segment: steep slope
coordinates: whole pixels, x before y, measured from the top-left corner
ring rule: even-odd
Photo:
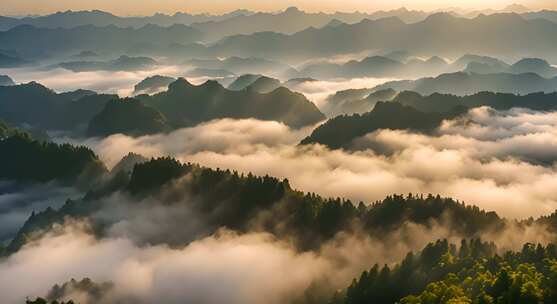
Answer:
[[[165,117],[161,113],[154,109],[146,106],[136,99],[127,98],[122,100],[116,99],[108,102],[102,111],[93,117],[88,126],[87,134],[90,136],[106,136],[117,133],[121,133],[131,135],[143,135],[157,133],[167,130],[168,128]]]
[[[199,220],[207,224],[208,229],[186,233],[178,233],[172,224],[144,240],[152,244],[166,244],[180,246],[187,244],[200,234],[211,233],[223,226],[240,232],[249,230],[256,220],[262,230],[291,241],[302,250],[316,248],[342,231],[348,232],[359,224],[365,234],[379,238],[397,229],[404,223],[428,226],[434,221],[442,222],[448,231],[465,235],[472,235],[485,231],[497,231],[505,226],[505,221],[493,212],[486,212],[476,207],[466,206],[453,200],[436,196],[390,196],[380,202],[366,206],[362,203],[357,207],[350,201],[338,199],[327,199],[292,189],[287,181],[267,176],[241,175],[236,172],[208,169],[192,164],[182,164],[171,158],[160,158],[136,164],[131,175],[120,180],[117,187],[103,193],[92,191],[81,200],[70,200],[58,210],[48,209],[30,217],[7,248],[8,253],[15,252],[30,239],[55,224],[62,224],[64,219],[88,217],[100,236],[114,223],[126,219],[133,220],[134,212],[117,214],[111,219],[104,220],[90,216],[107,208],[124,207],[130,200],[135,208],[171,208],[184,207],[194,212]],[[114,192],[119,192],[121,199],[116,201],[108,199]],[[272,217],[258,216],[271,213]]]
[[[250,11],[240,10],[221,15],[199,14],[191,14],[179,12],[172,15],[167,15],[159,13],[151,16],[125,17],[117,16],[108,12],[99,10],[81,11],[72,11],[70,10],[42,16],[34,16],[19,18],[0,17],[0,30],[6,30],[19,25],[32,25],[37,27],[50,28],[72,28],[80,26],[91,25],[102,27],[112,25],[120,27],[128,27],[139,28],[151,24],[162,26],[170,26],[174,24],[183,24],[188,25],[195,22],[218,21],[241,15],[250,15]]]
[[[228,87],[229,90],[238,91],[242,90],[246,88],[256,81],[258,79],[264,75],[248,74],[244,74],[235,79]]]
[[[406,91],[398,94],[393,101],[427,112],[446,112],[450,111],[457,106],[462,106],[470,108],[482,106],[488,106],[498,110],[507,110],[513,108],[524,108],[541,111],[553,111],[557,110],[557,93],[535,93],[524,95],[516,95],[508,93],[481,92],[472,95],[460,96],[436,93],[429,95],[423,96],[415,92]]]
[[[162,89],[166,89],[172,82],[176,81],[176,79],[172,77],[163,76],[159,75],[148,77],[143,80],[134,86],[134,94],[139,94],[143,93],[148,94],[157,92]]]
[[[390,101],[396,96],[397,92],[391,89],[386,89],[384,90],[379,90],[369,94],[368,96],[360,99],[356,98],[357,99],[348,98],[350,99],[342,99],[338,100],[338,97],[332,96],[326,100],[327,103],[322,107],[326,110],[326,114],[330,117],[346,114],[363,113],[371,111],[374,107],[377,102],[384,101]]]
[[[370,113],[338,116],[321,125],[313,131],[311,135],[302,140],[301,144],[308,144],[317,143],[325,145],[332,149],[343,148],[347,148],[353,140],[379,129],[394,129],[411,130],[419,132],[431,132],[440,125],[443,120],[457,116],[465,112],[465,109],[457,108],[452,112],[443,114],[439,113],[430,113],[422,112],[410,107],[394,102],[378,102]]]
[[[334,20],[339,22],[351,24],[366,19],[377,19],[396,16],[407,22],[414,22],[423,20],[429,13],[421,11],[410,11],[403,8],[396,10],[384,11],[380,11],[370,14],[357,12],[351,13],[336,12],[331,14],[321,13],[311,13],[302,11],[295,7],[291,7],[281,12],[275,13],[267,13],[261,12],[252,14],[248,16],[240,16],[220,21],[214,22],[195,23],[191,25],[207,33],[210,40],[216,40],[227,36],[239,34],[251,34],[257,32],[271,31],[291,34],[309,28],[321,28],[326,27]]]
[[[282,84],[280,80],[264,76],[261,76],[248,86],[247,85],[246,89],[256,91],[254,92],[263,93],[268,93],[273,91],[279,88]]]
[[[0,158],[0,180],[12,180],[26,182],[45,182],[56,180],[74,184],[79,182],[94,183],[96,179],[106,172],[106,168],[94,153],[90,149],[83,147],[76,147],[66,144],[62,145],[46,142],[42,142],[31,139],[27,134],[21,133],[17,133],[4,139],[0,140],[0,151],[2,151],[2,158]]]

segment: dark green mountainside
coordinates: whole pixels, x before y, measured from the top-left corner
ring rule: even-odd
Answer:
[[[89,123],[87,133],[88,136],[106,136],[117,133],[122,133],[132,135],[141,135],[158,133],[169,130],[166,119],[161,113],[154,109],[146,106],[136,99],[128,98],[124,99],[116,99],[108,102],[101,112],[94,116]]]
[[[366,303],[405,304],[454,303],[486,304],[491,303],[517,303],[526,304],[555,303],[557,299],[557,247],[553,244],[545,245],[525,243],[521,251],[506,251],[499,254],[495,244],[483,242],[479,239],[463,240],[459,245],[451,244],[446,239],[429,244],[420,252],[416,254],[411,252],[399,263],[393,266],[383,265],[376,265],[362,273],[360,277],[355,279],[346,290],[336,294],[332,300],[324,302],[331,304]]]
[[[393,101],[427,112],[446,112],[450,111],[456,106],[463,106],[469,108],[484,106],[488,106],[498,110],[507,110],[513,108],[525,108],[540,111],[553,111],[557,109],[557,93],[533,93],[525,95],[518,95],[506,93],[481,92],[471,95],[463,96],[435,93],[427,96],[423,96],[415,92],[406,91],[398,94]]]
[[[97,178],[106,173],[106,168],[94,153],[90,149],[83,147],[77,147],[67,144],[59,145],[54,143],[37,141],[32,139],[25,133],[13,132],[3,132],[9,136],[0,139],[0,153],[3,157],[0,160],[0,180],[9,180],[35,182],[46,182],[55,180],[72,183],[84,182],[91,183]],[[0,133],[2,128],[0,125]]]
[[[469,95],[485,91],[519,94],[528,94],[538,92],[545,92],[549,93],[557,91],[557,77],[551,78],[544,78],[534,73],[514,74],[506,73],[483,74],[462,72],[443,74],[436,77],[428,78],[423,78],[416,80],[407,80],[387,82],[374,88],[375,90],[379,90],[391,88],[397,91],[415,91],[421,94],[429,95],[436,93],[463,95]]]
[[[157,75],[146,78],[134,86],[134,94],[144,93],[147,94],[154,93],[161,89],[165,89],[173,82],[177,80],[172,77]]]
[[[453,118],[466,112],[466,108],[462,107],[454,107],[452,111],[446,113],[428,112],[423,112],[396,102],[378,102],[372,111],[363,114],[341,115],[329,120],[314,130],[311,135],[302,140],[301,144],[308,144],[317,143],[325,145],[332,149],[345,148],[355,139],[377,130],[382,129],[409,130],[426,133],[434,131],[441,123],[443,120]]]
[[[282,122],[289,126],[297,128],[317,123],[325,118],[315,105],[308,100],[302,95],[281,87],[271,92],[264,94],[249,90],[239,91],[234,91],[226,89],[216,81],[210,81],[198,86],[192,85],[184,79],[180,79],[169,85],[169,90],[152,96],[142,95],[137,97],[146,105],[155,108],[165,115],[171,124],[177,127],[188,126],[213,119],[224,118],[254,118],[264,120],[273,120]]]
[[[49,209],[31,216],[7,248],[8,253],[17,251],[34,233],[49,227],[55,223],[62,223],[66,217],[82,218],[87,217],[92,221],[98,234],[103,235],[110,226],[110,222],[96,220],[95,214],[106,208],[114,208],[114,201],[104,200],[117,190],[123,195],[119,201],[123,208],[131,201],[131,208],[182,207],[196,214],[196,218],[206,224],[206,228],[196,233],[210,234],[222,226],[241,232],[246,232],[254,229],[270,232],[280,238],[291,239],[300,249],[311,249],[330,239],[340,231],[348,232],[357,227],[361,227],[371,236],[380,238],[408,223],[415,223],[426,227],[438,223],[458,235],[473,236],[489,231],[497,231],[505,226],[505,221],[492,212],[485,212],[476,207],[467,206],[453,200],[434,196],[392,196],[366,207],[362,202],[357,206],[350,201],[338,199],[325,199],[313,194],[300,192],[292,189],[286,179],[282,181],[275,178],[239,174],[235,172],[209,169],[190,164],[182,164],[171,158],[160,158],[136,165],[130,176],[117,174],[107,184],[89,192],[82,200],[69,201],[59,210]],[[200,235],[176,234],[165,230],[144,240],[150,243],[164,243],[178,246],[186,244]],[[134,217],[131,212],[127,217]],[[124,219],[113,218],[117,221]]]

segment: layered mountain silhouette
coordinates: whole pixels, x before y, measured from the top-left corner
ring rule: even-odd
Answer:
[[[246,16],[238,16],[218,21],[211,21],[200,23],[194,23],[192,26],[206,33],[210,40],[216,40],[227,36],[239,34],[251,34],[257,32],[271,31],[273,32],[291,34],[309,28],[319,28],[335,26],[347,23],[349,24],[358,22],[364,19],[369,19],[373,20],[382,18],[395,16],[409,23],[420,21],[424,19],[429,13],[421,11],[411,11],[404,8],[388,11],[381,11],[370,14],[356,12],[354,13],[341,13],[339,12],[330,14],[324,13],[312,13],[304,12],[295,7],[291,7],[279,13],[256,13]]]
[[[537,58],[526,58],[517,62],[510,67],[510,71],[515,74],[528,73],[535,73],[543,77],[547,78],[551,78],[557,76],[557,68],[552,66],[545,60]]]
[[[533,19],[531,20],[538,19],[545,19],[557,23],[557,11],[553,10],[546,10],[548,9],[544,10],[528,12],[521,14],[522,17],[526,19]]]
[[[444,113],[430,112],[423,112],[396,102],[377,102],[372,111],[363,114],[341,115],[329,120],[314,130],[311,135],[302,140],[300,144],[306,144],[319,143],[333,149],[344,148],[349,148],[353,140],[372,132],[381,129],[388,129],[409,130],[427,133],[434,131],[441,123],[445,119],[453,118],[466,112],[466,107],[455,107],[452,111]]]
[[[138,83],[134,87],[134,94],[149,94],[158,92],[163,89],[167,89],[168,85],[177,80],[172,77],[157,75],[153,75],[155,76],[148,77]]]
[[[314,130],[312,134],[303,140],[302,144],[318,143],[323,144],[331,148],[350,148],[354,139],[365,135],[379,129],[397,129],[428,133],[437,128],[443,119],[450,119],[464,113],[470,108],[486,106],[499,110],[508,110],[514,108],[525,108],[540,111],[557,111],[557,93],[536,93],[525,95],[518,95],[507,93],[481,92],[473,95],[463,96],[436,93],[426,96],[410,91],[401,92],[397,94],[393,91],[376,91],[364,100],[368,99],[372,96],[392,96],[391,101],[387,102],[377,101],[371,111],[363,114],[341,115],[329,120]]]
[[[199,30],[183,25],[174,25],[167,27],[163,27],[155,25],[146,25],[140,28],[122,28],[114,26],[98,27],[90,25],[86,25],[68,29],[64,28],[40,28],[28,25],[22,25],[0,33],[0,44],[3,48],[15,50],[26,58],[30,58],[51,55],[59,56],[64,54],[71,55],[83,50],[95,51],[100,50],[118,52],[140,52],[162,46],[167,46],[175,42],[192,43],[201,39],[203,35]]]
[[[238,77],[231,83],[228,85],[228,89],[236,91],[245,90],[250,90],[261,93],[268,93],[280,87],[284,87],[294,91],[297,91],[298,88],[305,83],[317,81],[312,78],[293,78],[286,81],[282,82],[278,79],[262,75],[250,74],[246,74]]]
[[[372,110],[377,102],[384,101],[391,101],[397,94],[396,90],[390,89],[379,90],[371,93],[366,89],[361,89],[363,90],[346,91],[333,95],[326,99],[326,103],[321,107],[328,117],[333,117],[345,114],[364,113]],[[352,92],[352,96],[345,96],[342,98],[341,94],[348,94]],[[365,95],[369,93],[366,97]]]
[[[295,93],[282,87],[266,94],[262,94],[252,90],[233,91],[225,88],[216,81],[210,81],[198,86],[193,85],[182,78],[169,85],[168,91],[159,93],[151,96],[141,95],[137,97],[146,105],[155,108],[165,115],[169,122],[176,127],[187,126],[218,118],[255,118],[263,120],[275,120],[296,128],[314,124],[324,119],[324,115],[320,112],[314,104],[309,101],[301,94]]]
[[[354,60],[342,64],[334,63],[317,63],[304,66],[297,74],[301,77],[310,77],[322,79],[333,78],[381,77],[410,77],[436,75],[447,71],[450,66],[446,61],[438,57],[432,57],[426,60],[414,59],[404,63],[384,56],[371,56],[358,61]]]
[[[165,131],[169,129],[165,117],[159,112],[153,108],[145,106],[138,100],[130,98],[124,99],[115,99],[108,102],[101,112],[94,116],[89,123],[87,133],[90,136],[107,136],[112,134],[121,133],[132,135],[142,135],[158,133]]]
[[[557,47],[557,43],[554,38],[557,34],[557,24],[543,19],[526,20],[519,15],[510,13],[505,14],[483,15],[470,19],[454,16],[448,13],[436,13],[417,23],[407,24],[395,17],[372,20],[366,19],[358,23],[338,25],[334,27],[310,28],[291,35],[267,32],[256,33],[249,35],[238,35],[225,38],[212,48],[219,55],[265,56],[278,59],[303,59],[341,54],[354,53],[375,49],[390,50],[405,50],[415,54],[435,54],[449,58],[454,58],[466,53],[494,54],[512,57],[515,53],[526,53],[541,58],[556,59],[553,50]]]
[[[557,69],[549,64],[546,60],[537,58],[524,58],[511,65],[510,65],[498,60],[480,60],[468,62],[464,70],[465,72],[485,74],[506,73],[520,74],[529,73],[534,73],[546,78],[551,78],[557,76]]]
[[[271,74],[276,75],[290,69],[291,67],[282,63],[261,58],[249,57],[250,58],[234,57],[230,57],[225,59],[193,59],[185,63],[198,68],[221,69],[230,71],[236,74],[245,74],[249,73],[256,74]]]
[[[228,85],[228,89],[230,90],[237,91],[243,90],[245,89],[252,84],[257,80],[262,77],[263,77],[263,75],[251,74],[245,74],[236,78],[232,83]]]
[[[517,74],[507,73],[484,74],[461,72],[444,74],[431,78],[423,78],[416,80],[392,81],[375,87],[375,91],[390,88],[399,91],[415,91],[421,94],[428,95],[438,92],[443,93],[461,95],[468,95],[484,91],[502,92],[520,94],[527,94],[537,92],[552,92],[557,91],[557,78],[544,78],[534,73]]]
[[[518,95],[507,93],[481,92],[471,95],[463,96],[435,93],[427,96],[421,95],[415,92],[405,91],[398,94],[392,101],[409,106],[427,112],[449,112],[457,106],[464,106],[470,108],[482,106],[487,106],[499,110],[507,110],[513,108],[524,108],[541,111],[553,111],[557,110],[557,93],[535,93],[524,95]]]
[[[43,16],[30,17],[20,18],[0,17],[0,30],[6,30],[21,25],[31,25],[36,27],[51,28],[70,28],[87,25],[92,25],[102,27],[112,25],[122,27],[129,27],[138,28],[149,24],[153,24],[161,26],[170,26],[176,24],[183,24],[188,25],[195,22],[218,21],[241,15],[245,16],[253,13],[245,10],[238,10],[227,14],[219,15],[200,14],[196,15],[178,12],[172,15],[158,14],[142,17],[122,17],[100,10],[93,10],[89,11],[65,11]]]
[[[503,61],[494,57],[472,54],[465,54],[459,58],[454,62],[452,64],[454,71],[460,71],[465,69],[471,64],[478,64],[490,66],[502,69],[506,69],[510,68],[510,65]]]
[[[158,63],[150,57],[132,57],[124,55],[114,60],[106,61],[76,61],[60,63],[58,66],[76,72],[99,71],[137,71],[153,69]]]
[[[277,89],[282,86],[282,84],[280,80],[264,76],[262,76],[258,78],[248,86],[247,85],[246,89],[256,91],[254,92],[263,93],[268,93],[273,91]]]
[[[439,196],[389,196],[383,200],[367,206],[362,203],[358,206],[346,199],[326,199],[317,195],[294,190],[287,181],[267,176],[263,177],[241,174],[237,172],[208,169],[195,164],[183,164],[171,158],[157,158],[135,164],[130,174],[118,175],[110,181],[111,187],[97,187],[81,199],[69,200],[59,209],[48,208],[30,216],[7,247],[3,255],[16,252],[36,236],[56,224],[63,225],[65,220],[90,218],[96,233],[103,236],[114,222],[126,219],[127,213],[118,213],[101,223],[98,217],[90,216],[106,208],[106,198],[118,192],[122,197],[140,201],[144,198],[149,197],[144,203],[154,207],[162,208],[182,205],[195,212],[200,219],[208,224],[203,233],[213,232],[224,226],[235,231],[248,231],[255,215],[271,212],[275,215],[259,220],[264,223],[260,229],[280,239],[287,239],[297,248],[304,251],[318,248],[324,243],[343,231],[350,232],[355,224],[361,226],[363,235],[367,235],[380,239],[407,223],[426,226],[433,222],[449,218],[444,227],[466,236],[473,236],[479,233],[498,231],[508,223],[494,212],[487,212],[451,199],[444,199]],[[164,244],[172,246],[184,246],[195,240],[199,233],[195,231],[186,233],[177,233],[174,225],[167,227],[163,225],[162,230],[146,240],[151,244]],[[119,208],[119,204],[125,205],[125,200],[112,200],[113,208]],[[195,197],[184,201],[182,197]],[[177,181],[181,186],[176,188]]]

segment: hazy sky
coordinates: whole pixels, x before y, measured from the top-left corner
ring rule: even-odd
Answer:
[[[468,9],[483,9],[488,8],[499,9],[513,3],[519,3],[535,9],[546,8],[557,8],[557,1],[553,0],[0,0],[0,14],[9,15],[42,14],[66,10],[82,10],[97,9],[110,11],[119,15],[148,15],[158,12],[171,13],[179,11],[184,12],[201,12],[220,13],[242,8],[263,11],[275,11],[291,6],[296,6],[308,11],[352,11],[356,10],[365,11],[371,11],[396,8],[403,6],[414,9],[431,10],[456,6]]]

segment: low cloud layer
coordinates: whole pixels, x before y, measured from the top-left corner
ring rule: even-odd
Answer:
[[[102,303],[243,303],[285,303],[301,295],[316,278],[333,274],[333,258],[339,258],[342,252],[328,253],[329,257],[314,253],[298,253],[287,244],[276,240],[265,234],[250,234],[240,235],[227,231],[221,231],[215,235],[196,241],[181,249],[172,249],[165,246],[155,246],[139,247],[126,238],[111,238],[97,240],[85,231],[82,224],[67,225],[58,232],[54,231],[35,243],[29,245],[0,264],[0,289],[4,303],[19,303],[26,297],[45,296],[52,285],[74,278],[88,277],[99,282],[112,282],[115,288],[108,294],[104,295]],[[342,284],[357,272],[352,268],[349,273],[342,273]]]
[[[78,89],[86,89],[95,91],[99,93],[106,93],[117,94],[121,96],[128,96],[132,94],[134,85],[146,78],[155,75],[161,75],[179,77],[185,73],[185,67],[175,66],[161,66],[152,70],[130,72],[122,71],[106,71],[74,72],[60,68],[44,70],[34,68],[0,69],[0,74],[5,74],[10,76],[17,83],[25,83],[35,81],[58,92],[71,91]]]
[[[296,146],[300,139],[310,133],[310,129],[294,131],[278,123],[252,120],[219,120],[167,134],[134,138],[117,134],[106,139],[81,142],[91,147],[110,165],[114,165],[119,159],[130,151],[149,156],[171,155],[183,161],[196,162],[209,167],[229,168],[261,175],[267,174],[288,179],[295,188],[329,197],[346,197],[355,201],[374,202],[394,193],[434,193],[452,197],[508,217],[520,218],[550,214],[557,208],[557,195],[552,191],[557,185],[557,169],[551,165],[557,141],[554,126],[557,122],[555,113],[544,113],[521,110],[499,112],[486,108],[473,110],[463,119],[445,122],[434,137],[399,131],[381,130],[354,141],[361,151],[350,152],[339,150],[332,151],[320,145]]]
[[[51,183],[31,185],[24,185],[11,181],[0,181],[0,243],[10,239],[24,223],[33,211],[39,212],[49,207],[56,208],[60,207],[69,198],[76,198],[82,195],[79,191],[73,188],[59,185],[55,183]]]
[[[398,80],[391,78],[354,78],[352,79],[340,79],[324,81],[319,80],[307,82],[291,87],[292,90],[299,92],[305,95],[308,99],[314,103],[321,109],[323,106],[326,98],[331,95],[337,93],[335,92],[351,89],[356,89],[371,88],[389,81]]]
[[[257,233],[238,234],[227,230],[220,230],[214,234],[197,240],[184,247],[172,248],[165,245],[139,245],[131,238],[110,234],[102,239],[96,239],[91,233],[87,221],[70,221],[61,226],[57,226],[40,239],[30,243],[13,255],[0,261],[0,291],[3,303],[12,304],[21,303],[22,299],[48,295],[52,285],[75,279],[89,278],[98,283],[108,282],[110,286],[92,296],[81,290],[70,290],[58,300],[77,300],[81,304],[138,303],[230,303],[234,304],[289,303],[304,296],[309,287],[325,288],[324,297],[330,296],[332,291],[346,287],[354,277],[375,264],[390,264],[398,262],[410,251],[418,251],[429,242],[444,238],[455,244],[460,243],[460,236],[454,235],[439,225],[432,223],[430,228],[409,223],[379,240],[372,239],[362,234],[339,234],[316,251],[300,252],[291,247],[289,243],[278,240],[269,234]],[[483,240],[496,242],[500,249],[519,250],[524,242],[547,242],[551,236],[536,227],[522,229],[511,225],[504,232],[484,235]],[[182,221],[191,219],[186,216]]]

